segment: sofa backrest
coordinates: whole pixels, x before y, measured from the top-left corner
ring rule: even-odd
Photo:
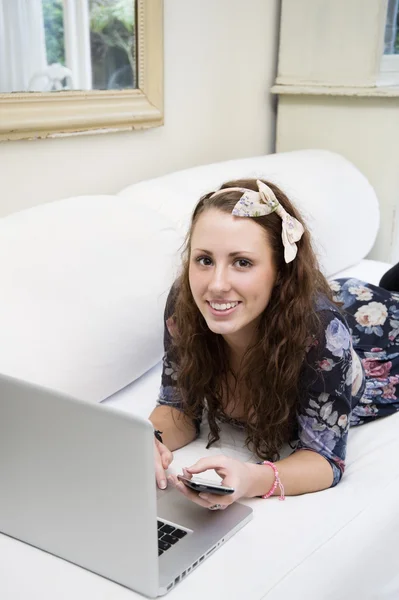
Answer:
[[[314,233],[323,268],[329,275],[356,263],[366,256],[373,244],[377,232],[379,219],[378,204],[374,191],[358,170],[341,156],[323,151],[304,151],[232,161],[195,168],[129,186],[117,196],[89,196],[69,198],[23,211],[0,220],[0,372],[44,385],[90,401],[100,401],[132,382],[159,361],[162,355],[163,308],[168,290],[177,273],[180,248],[194,205],[202,194],[218,187],[223,181],[245,176],[264,177],[277,183],[297,204]]]
[[[202,195],[216,189],[225,181],[242,177],[254,177],[267,179],[278,185],[298,207],[312,233],[314,244],[323,271],[330,276],[357,263],[369,253],[375,241],[379,226],[379,207],[375,191],[361,172],[351,163],[340,155],[325,150],[304,150],[235,160],[207,165],[172,173],[165,176],[131,185],[122,190],[120,194],[138,205],[150,206],[160,213],[172,219],[182,233],[186,232],[194,206]]]
[[[181,240],[167,218],[157,212],[136,206],[126,198],[111,196],[85,196],[65,199],[16,213],[0,220],[0,264],[1,282],[0,305],[0,372],[49,387],[88,401],[100,401],[129,384],[158,362],[162,354],[163,324],[163,309],[171,283],[176,275],[174,266]]]

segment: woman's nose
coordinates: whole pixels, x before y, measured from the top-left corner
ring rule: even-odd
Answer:
[[[217,293],[226,292],[230,290],[231,286],[228,275],[227,270],[223,268],[217,268],[213,271],[213,275],[210,282],[208,287],[211,292],[215,294]]]

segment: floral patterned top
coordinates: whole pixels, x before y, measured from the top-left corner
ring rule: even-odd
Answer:
[[[300,394],[297,410],[297,434],[292,442],[294,450],[306,449],[320,453],[330,464],[333,471],[333,487],[339,482],[344,471],[349,426],[362,424],[370,420],[399,411],[399,401],[395,385],[399,383],[399,295],[355,279],[343,279],[330,282],[336,300],[343,304],[340,309],[328,300],[321,297],[316,306],[323,326],[322,334],[311,343],[304,364],[299,389],[303,390]],[[182,409],[182,404],[176,385],[176,366],[170,358],[173,305],[173,294],[170,295],[165,312],[164,354],[162,380],[158,403]],[[240,428],[243,424],[225,415],[223,420]],[[199,430],[202,415],[198,415],[197,426]]]

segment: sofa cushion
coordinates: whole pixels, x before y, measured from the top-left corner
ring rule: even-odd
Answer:
[[[279,185],[300,210],[311,230],[322,268],[327,275],[331,275],[356,264],[369,253],[374,243],[379,227],[379,209],[377,197],[372,187],[362,173],[351,163],[339,154],[321,150],[301,150],[211,164],[185,170],[131,185],[120,192],[121,197],[129,197],[136,205],[150,204],[158,211],[173,219],[182,232],[186,231],[193,208],[201,195],[217,188],[225,181],[243,177],[265,178]]]
[[[378,286],[382,277],[393,265],[389,263],[368,259],[366,259],[361,261],[356,265],[334,274],[329,279],[348,278],[355,278]]]
[[[66,199],[19,212],[0,220],[0,261],[1,283],[0,308],[0,372],[53,388],[90,401],[100,401],[130,383],[158,362],[162,354],[163,309],[167,293],[176,274],[173,264],[182,241],[167,217],[146,207],[133,204],[127,197],[103,196],[87,196]]]

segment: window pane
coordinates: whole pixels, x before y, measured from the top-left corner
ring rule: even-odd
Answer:
[[[50,65],[54,63],[65,65],[64,27],[63,18],[63,5],[62,0],[43,0],[43,15],[45,31],[45,36],[47,63]]]
[[[67,67],[63,70],[70,74],[63,79],[55,82],[49,89],[95,89],[99,90],[116,89],[129,89],[137,87],[135,18],[135,0],[70,0],[66,7],[63,0],[42,0],[47,62],[49,67],[54,66],[50,76],[64,73],[60,69],[54,71],[57,64]]]
[[[90,18],[90,37],[92,72],[92,89],[124,89],[137,87],[136,64],[135,8],[135,0],[89,0]]]
[[[399,0],[388,0],[388,8],[386,25],[385,32],[385,37],[384,54],[399,54]]]

